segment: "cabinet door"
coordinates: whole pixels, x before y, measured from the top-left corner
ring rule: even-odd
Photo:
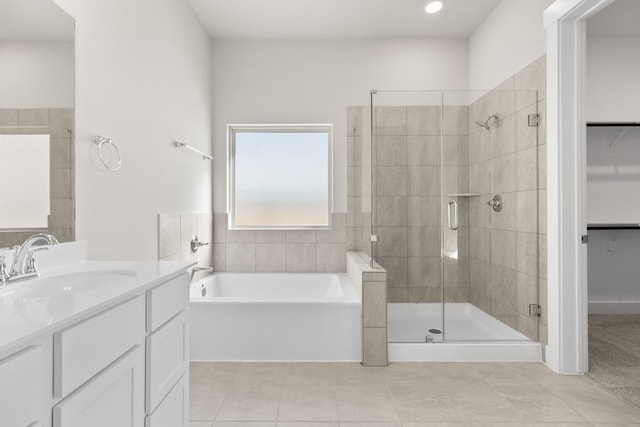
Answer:
[[[136,346],[89,382],[84,385],[53,408],[53,427],[142,427],[144,423],[144,351],[141,346]]]
[[[154,412],[146,417],[145,427],[189,427],[189,392],[188,371],[183,375],[159,405]]]
[[[37,426],[43,413],[42,390],[45,385],[43,369],[44,363],[42,346],[32,346],[0,361],[0,426],[13,426],[18,427]]]
[[[146,403],[147,414],[153,412],[159,403],[173,387],[187,369],[189,364],[189,322],[188,309],[186,309],[146,338],[146,376],[147,380]]]
[[[147,301],[147,332],[155,331],[159,327],[189,305],[189,275],[185,273],[147,291],[146,295]]]
[[[129,300],[54,334],[54,397],[65,397],[136,345],[141,343],[144,338],[144,301],[142,297],[136,297]]]

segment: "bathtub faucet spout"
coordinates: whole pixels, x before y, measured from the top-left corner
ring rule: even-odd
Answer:
[[[212,267],[206,267],[196,266],[192,268],[192,273],[195,273],[200,271],[209,272],[211,273],[215,271],[214,270]]]

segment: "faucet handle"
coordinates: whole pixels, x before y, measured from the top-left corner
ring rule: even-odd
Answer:
[[[209,242],[203,242],[199,240],[197,235],[193,235],[190,242],[191,251],[195,254],[198,250],[198,249],[204,246],[209,244]]]
[[[27,258],[26,267],[24,272],[25,274],[34,273],[38,274],[37,267],[35,261],[34,255],[36,252],[48,250],[49,249],[46,245],[41,247],[33,248],[28,251]]]
[[[9,273],[7,267],[5,263],[5,257],[4,255],[0,255],[0,285],[3,285],[7,283],[9,278]]]

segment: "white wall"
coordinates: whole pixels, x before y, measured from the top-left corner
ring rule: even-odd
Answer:
[[[334,212],[346,212],[346,106],[369,105],[369,90],[374,89],[467,89],[468,52],[466,39],[423,39],[419,40],[352,41],[214,41],[213,60],[216,65],[213,75],[214,175],[214,212],[226,212],[226,124],[231,123],[334,123]]]
[[[496,8],[475,31],[469,39],[469,77],[468,88],[477,90],[492,89],[542,55],[546,52],[546,38],[542,21],[542,14],[544,10],[554,0],[503,0]]]
[[[640,121],[640,38],[636,37],[626,38],[587,38],[587,121]]]
[[[55,0],[76,19],[76,193],[77,239],[88,239],[90,259],[157,259],[157,214],[161,212],[211,212],[211,163],[188,151],[174,148],[171,142],[175,139],[186,142],[208,153],[211,146],[211,43],[188,4],[181,0]],[[93,139],[95,135],[110,136],[122,152],[122,168],[115,172],[106,170],[98,161]]]
[[[0,108],[74,108],[74,48],[72,43],[56,42],[0,42]]]

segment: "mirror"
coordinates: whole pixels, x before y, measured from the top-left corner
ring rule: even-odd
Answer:
[[[74,20],[51,0],[3,0],[0,4],[0,114],[0,158],[3,164],[2,186],[11,189],[16,196],[12,198],[11,208],[4,213],[0,205],[0,248],[21,244],[27,236],[39,232],[49,232],[62,241],[75,240],[74,142],[75,133]],[[25,191],[27,181],[31,184],[35,176],[44,177],[39,190]],[[43,210],[38,219],[27,223],[26,218],[35,217],[35,206]],[[30,141],[41,141],[36,149]],[[16,222],[17,216],[25,220]]]

